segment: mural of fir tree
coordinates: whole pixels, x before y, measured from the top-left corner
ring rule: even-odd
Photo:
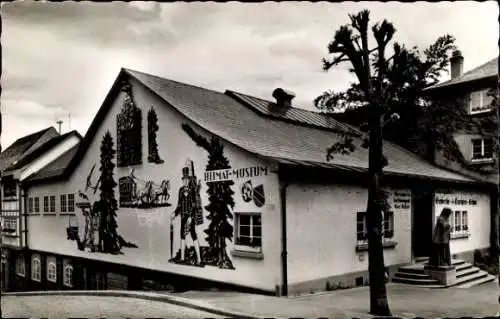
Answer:
[[[114,189],[117,185],[114,179],[114,169],[115,165],[113,161],[116,152],[113,147],[113,140],[109,131],[107,131],[103,138],[100,150],[100,169],[101,173],[100,180],[100,200],[94,203],[94,209],[100,213],[99,234],[99,250],[102,252],[116,254],[121,252],[121,246],[132,247],[137,247],[136,245],[125,242],[121,236],[119,236],[117,230],[118,226],[116,221],[117,201],[115,197]]]
[[[204,258],[205,264],[216,264],[219,268],[230,269],[235,269],[226,251],[226,239],[233,240],[233,226],[227,221],[234,218],[229,207],[234,208],[235,204],[233,197],[234,191],[230,188],[235,183],[232,181],[223,181],[221,182],[208,183],[208,189],[207,191],[209,202],[204,208],[209,212],[207,217],[210,221],[208,228],[204,231],[207,235],[206,240],[210,247],[209,251],[205,254]],[[212,137],[210,141],[198,134],[187,124],[183,124],[182,128],[198,146],[204,148],[208,153],[208,162],[205,170],[215,170],[232,168],[229,161],[225,156],[223,146],[216,137]]]
[[[149,152],[148,157],[148,161],[154,163],[160,164],[164,162],[159,156],[157,140],[157,132],[159,129],[158,122],[158,118],[156,112],[152,106],[148,113],[147,117],[148,125],[148,148]]]

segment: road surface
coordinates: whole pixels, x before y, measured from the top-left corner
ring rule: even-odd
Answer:
[[[2,296],[1,301],[1,309],[3,318],[71,318],[225,318],[213,314],[200,311],[167,303],[133,298],[121,297],[93,296]]]

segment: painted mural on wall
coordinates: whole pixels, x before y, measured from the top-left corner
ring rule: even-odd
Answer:
[[[183,184],[179,190],[179,196],[177,206],[172,216],[173,221],[177,215],[181,217],[181,249],[171,258],[169,262],[201,266],[210,265],[225,269],[235,269],[227,249],[226,240],[233,241],[233,227],[229,220],[234,218],[231,211],[235,205],[233,197],[234,193],[231,187],[235,183],[230,180],[214,182],[207,182],[208,203],[203,207],[200,195],[201,182],[195,177],[194,164],[191,160],[183,169]],[[229,160],[225,157],[223,144],[214,136],[209,140],[198,134],[188,124],[183,124],[182,128],[195,143],[207,151],[208,155],[207,171],[226,169],[232,169]],[[203,208],[207,211],[208,226],[204,229],[205,237],[208,246],[200,246],[197,239],[196,226],[203,224]],[[185,248],[187,234],[195,247]],[[173,241],[173,232],[171,227],[171,244]]]
[[[75,204],[80,208],[85,220],[85,226],[82,239],[80,236],[80,231],[78,221],[75,216],[70,216],[69,224],[67,228],[67,239],[76,241],[78,249],[84,251],[98,252],[114,254],[122,254],[122,247],[139,248],[134,244],[126,241],[118,233],[118,225],[116,220],[117,202],[115,196],[114,189],[117,185],[114,179],[113,173],[115,165],[113,159],[116,152],[113,147],[113,140],[109,131],[103,136],[100,152],[100,175],[94,186],[92,182],[95,165],[92,168],[86,180],[86,184],[84,191],[80,190],[78,192],[81,201]],[[98,189],[100,191],[98,200],[91,201]]]
[[[264,187],[262,184],[255,187],[254,188],[250,179],[242,184],[241,191],[241,193],[243,201],[248,203],[253,201],[253,202],[258,208],[262,207],[265,203]]]
[[[164,178],[160,183],[156,183],[150,180],[144,180],[139,178],[134,175],[134,170],[132,169],[129,175],[119,178],[119,197],[120,207],[144,208],[167,207],[172,205],[168,202],[170,198],[170,181]]]
[[[117,163],[118,167],[141,164],[142,162],[142,116],[141,109],[137,107],[133,99],[130,83],[123,81],[121,90],[125,93],[125,100],[121,111],[117,116]]]
[[[157,141],[157,133],[159,129],[158,122],[158,118],[156,112],[152,106],[148,113],[147,117],[148,127],[148,162],[160,164],[165,162],[160,158]]]

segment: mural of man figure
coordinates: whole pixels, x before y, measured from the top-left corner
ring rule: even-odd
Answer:
[[[192,162],[188,160],[187,166],[182,169],[182,180],[183,184],[179,190],[178,201],[177,206],[171,217],[171,222],[179,215],[181,219],[181,223],[180,236],[181,237],[180,262],[182,263],[186,262],[185,258],[186,242],[186,236],[190,235],[194,245],[197,259],[196,264],[203,267],[200,251],[200,247],[196,231],[196,226],[202,224],[203,222],[202,208],[199,196],[199,191],[201,184],[196,182],[196,178],[195,176]]]

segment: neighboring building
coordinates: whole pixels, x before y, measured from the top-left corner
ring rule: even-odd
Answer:
[[[464,73],[463,68],[464,58],[460,51],[455,51],[450,60],[451,79],[442,83],[431,86],[425,90],[430,94],[465,108],[471,122],[487,118],[494,120],[496,116],[496,110],[492,105],[493,98],[490,91],[495,90],[498,84],[498,61],[497,57],[475,68]],[[436,164],[445,165],[455,170],[470,174],[475,172],[477,177],[485,179],[494,183],[498,180],[497,155],[494,150],[494,136],[498,135],[496,126],[489,131],[482,132],[476,127],[457,131],[454,137],[467,163],[462,164],[446,160],[441,154],[436,154]]]
[[[32,210],[40,206],[39,202],[27,201],[24,185],[25,180],[48,165],[68,150],[75,147],[81,139],[80,135],[75,131],[61,135],[52,127],[51,127],[19,139],[0,154],[0,168],[2,173],[1,188],[1,219],[2,230],[1,234],[2,244],[2,265],[3,269],[2,288],[10,289],[9,274],[13,274],[15,266],[10,257],[11,254],[16,255],[15,251],[19,251],[27,248],[27,229],[26,224],[27,220],[26,209]],[[17,271],[21,273],[22,269],[20,267]]]
[[[122,69],[77,150],[69,151],[25,181],[27,202],[40,202],[39,210],[28,209],[28,249],[13,256],[23,271],[10,277],[17,289],[166,289],[166,284],[185,290],[193,287],[226,285],[268,293],[291,293],[325,289],[328,284],[334,286],[340,283],[367,284],[368,264],[365,216],[367,198],[366,175],[368,164],[368,150],[358,147],[351,155],[337,154],[331,162],[326,160],[326,149],[340,139],[339,131],[352,135],[357,146],[362,142],[358,131],[327,116],[292,107],[293,95],[277,88],[273,93],[276,103],[231,91],[222,93],[173,81],[128,69]],[[384,238],[385,264],[391,274],[400,266],[410,264],[418,257],[429,255],[433,225],[444,204],[454,210],[451,250],[455,256],[470,260],[474,250],[489,247],[490,195],[494,186],[432,165],[392,143],[386,142],[383,149],[389,160],[384,181],[389,190],[390,210],[384,213]]]

